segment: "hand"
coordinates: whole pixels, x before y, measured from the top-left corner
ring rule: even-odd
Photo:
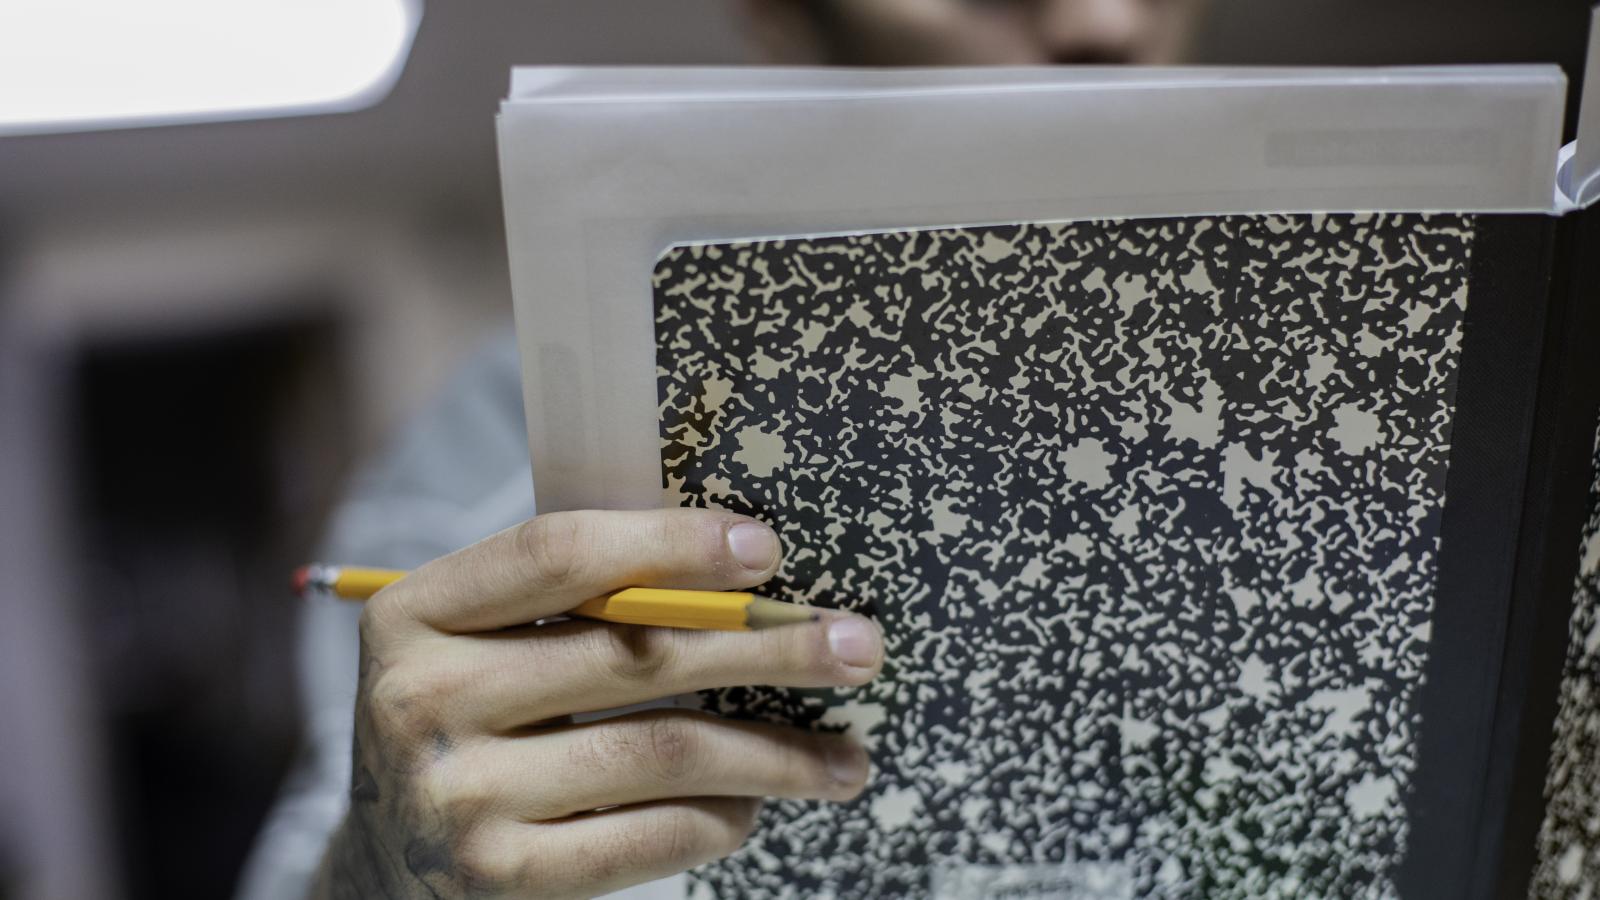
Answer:
[[[317,882],[320,897],[587,897],[671,874],[730,853],[748,836],[762,796],[848,800],[863,788],[869,767],[863,749],[847,737],[727,720],[685,710],[651,710],[577,726],[569,717],[709,688],[754,684],[806,687],[857,685],[872,679],[882,664],[882,640],[876,626],[859,616],[829,612],[820,621],[754,632],[713,632],[640,627],[581,620],[534,626],[592,597],[626,586],[737,590],[757,585],[772,576],[781,557],[777,538],[764,524],[720,511],[683,509],[642,512],[578,512],[543,515],[427,565],[371,598],[363,612],[350,811],[331,844]]]

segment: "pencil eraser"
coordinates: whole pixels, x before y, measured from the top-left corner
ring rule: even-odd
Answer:
[[[310,577],[309,566],[300,566],[293,572],[291,580],[291,587],[294,593],[299,596],[304,596],[309,586],[309,579]]]

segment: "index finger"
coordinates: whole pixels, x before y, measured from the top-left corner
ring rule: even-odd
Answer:
[[[536,517],[427,564],[371,598],[372,613],[382,615],[392,611],[443,632],[462,633],[494,630],[564,613],[588,599],[625,587],[636,586],[713,590],[748,588],[770,579],[781,557],[777,535],[767,526],[750,518],[719,510],[669,509],[644,511],[581,511],[552,513]]]

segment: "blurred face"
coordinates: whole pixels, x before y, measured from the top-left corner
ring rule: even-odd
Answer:
[[[1168,63],[1180,60],[1203,0],[751,0],[747,4],[758,20],[757,36],[780,61],[799,61],[807,55],[830,62],[864,65],[1023,64],[1076,63]],[[812,33],[802,38],[797,32],[807,29]]]

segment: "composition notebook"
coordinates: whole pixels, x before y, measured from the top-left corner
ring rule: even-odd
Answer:
[[[1566,81],[1555,66],[1408,69],[518,70],[499,122],[508,229],[538,508],[692,506],[731,508],[773,524],[788,550],[769,596],[866,613],[884,625],[888,661],[878,682],[849,692],[737,688],[688,700],[716,713],[855,732],[871,749],[875,773],[853,804],[769,801],[753,838],[732,857],[649,888],[654,897],[1590,897],[1600,886],[1600,504],[1594,464],[1600,384],[1600,230],[1583,189],[1600,165],[1599,109],[1584,107],[1575,145],[1559,146]]]

